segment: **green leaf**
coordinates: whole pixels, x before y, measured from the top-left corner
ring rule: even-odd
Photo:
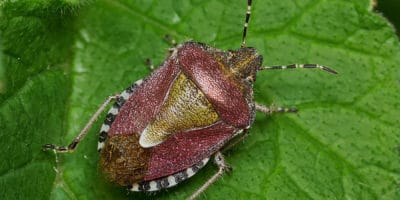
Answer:
[[[254,91],[256,101],[263,104],[296,107],[300,110],[297,114],[280,114],[269,116],[258,113],[249,137],[225,155],[234,170],[209,188],[201,197],[213,199],[400,199],[400,167],[400,45],[392,27],[384,18],[372,12],[369,0],[342,1],[338,0],[272,1],[254,1],[247,44],[256,48],[264,58],[264,65],[300,63],[318,63],[332,67],[340,73],[336,76],[316,70],[262,71],[258,75]],[[68,144],[77,134],[107,96],[118,93],[135,81],[148,75],[150,71],[144,64],[145,58],[150,58],[158,65],[167,57],[169,45],[163,38],[165,34],[170,34],[179,42],[192,39],[226,50],[239,48],[246,5],[246,1],[175,1],[99,1],[43,0],[15,1],[7,0],[0,3],[0,49],[0,149],[1,153],[0,172],[0,199],[112,199],[141,198],[182,199],[188,197],[218,169],[211,163],[194,177],[176,187],[155,194],[127,193],[123,187],[112,185],[102,178],[98,167],[97,136],[102,120],[98,120],[73,154],[57,154],[41,151],[41,146],[46,143]]]

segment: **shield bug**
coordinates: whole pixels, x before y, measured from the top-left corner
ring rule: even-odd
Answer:
[[[276,112],[296,112],[296,109],[269,107],[256,103],[253,96],[253,85],[256,79],[256,74],[262,70],[305,68],[317,68],[336,74],[334,70],[318,64],[295,64],[284,66],[262,66],[262,56],[258,54],[256,48],[246,47],[245,41],[248,24],[250,17],[252,0],[248,0],[248,4],[242,38],[242,43],[239,49],[235,50],[223,51],[198,42],[190,41],[173,47],[167,59],[145,79],[137,81],[121,93],[107,98],[75,139],[67,146],[58,146],[51,144],[44,145],[44,149],[62,152],[72,152],[94,122],[111,101],[116,101],[108,113],[100,131],[98,150],[100,154],[100,167],[110,181],[122,186],[126,186],[132,191],[155,191],[174,186],[192,176],[213,157],[219,168],[218,172],[193,194],[190,198],[195,198],[220,177],[231,168],[225,162],[222,152],[242,140],[247,136],[255,118],[256,111],[268,114]]]

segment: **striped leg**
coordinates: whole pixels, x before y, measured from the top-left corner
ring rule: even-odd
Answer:
[[[328,72],[333,74],[337,74],[338,73],[334,70],[326,66],[324,66],[317,64],[290,64],[292,65],[272,66],[268,66],[262,67],[258,70],[273,70],[294,69],[300,68],[315,69],[320,69]]]
[[[275,113],[284,113],[289,112],[294,113],[298,111],[298,109],[296,108],[287,108],[272,106],[268,107],[264,105],[256,103],[255,102],[255,106],[256,110],[264,113],[269,115]]]
[[[81,131],[77,137],[67,146],[59,146],[52,144],[46,144],[42,146],[43,150],[54,150],[58,152],[73,152],[73,151],[76,147],[78,144],[84,137],[88,132],[88,131],[95,121],[104,110],[110,102],[118,97],[118,95],[113,95],[115,96],[109,96],[105,101],[93,115]]]
[[[209,179],[194,193],[187,199],[192,200],[194,200],[195,199],[219,178],[227,171],[227,172],[231,171],[231,167],[230,166],[226,164],[224,157],[221,152],[217,152],[214,156],[215,161],[219,168],[218,172],[215,174]]]

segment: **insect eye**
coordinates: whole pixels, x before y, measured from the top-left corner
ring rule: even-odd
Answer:
[[[247,76],[249,77],[246,77],[246,80],[251,83],[254,83],[255,81],[255,77],[251,76]]]
[[[234,53],[230,50],[229,49],[227,58],[228,60],[232,59],[232,58],[234,55]]]

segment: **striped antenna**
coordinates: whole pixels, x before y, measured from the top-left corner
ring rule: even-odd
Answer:
[[[317,64],[291,64],[291,65],[273,66],[268,66],[262,67],[258,70],[275,70],[292,69],[304,68],[309,69],[320,69],[333,74],[337,74],[338,73],[334,70],[326,66],[324,66]]]
[[[243,30],[242,41],[241,48],[244,48],[245,46],[246,40],[245,42],[246,37],[247,29],[250,17],[251,11],[252,0],[248,0],[248,4],[247,8],[246,17]]]

